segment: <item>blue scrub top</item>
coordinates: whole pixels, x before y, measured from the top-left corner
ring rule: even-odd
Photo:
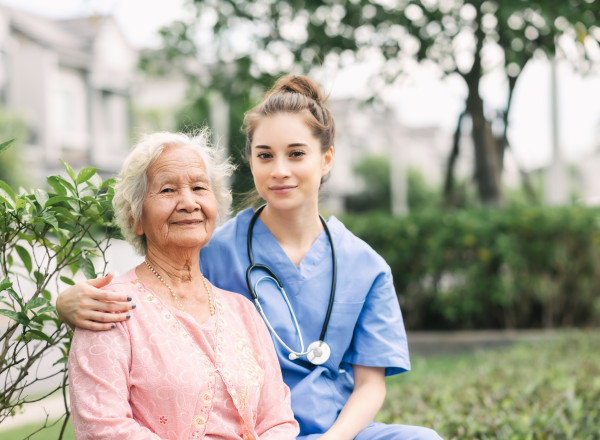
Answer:
[[[398,374],[410,369],[409,353],[404,325],[389,266],[370,246],[355,236],[334,216],[327,221],[335,247],[338,269],[335,300],[325,339],[331,348],[331,358],[318,367],[308,362],[305,356],[292,361],[288,357],[288,351],[273,338],[284,380],[290,388],[293,413],[300,425],[300,436],[325,432],[335,421],[353,389],[352,364],[385,368],[386,375]],[[266,226],[258,218],[253,229],[253,252],[255,263],[266,264],[281,280],[297,318],[306,347],[319,338],[329,302],[332,268],[331,251],[326,232],[322,232],[298,267],[293,264]],[[253,211],[247,208],[217,230],[209,243],[201,250],[201,268],[206,277],[214,284],[223,289],[241,293],[250,299],[245,276],[249,261],[247,253],[247,230]],[[300,351],[300,341],[285,301],[273,283],[263,279],[257,289],[262,307],[271,324],[285,343],[296,351]],[[262,275],[254,274],[253,283]]]

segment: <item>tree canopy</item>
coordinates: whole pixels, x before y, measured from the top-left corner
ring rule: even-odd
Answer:
[[[457,135],[464,115],[472,121],[471,134],[475,150],[475,178],[482,203],[497,204],[502,202],[500,182],[504,152],[508,145],[506,133],[513,89],[528,60],[538,56],[564,58],[584,72],[600,61],[600,11],[593,0],[424,0],[327,0],[323,1],[303,0],[189,0],[191,12],[186,20],[176,22],[162,30],[164,49],[146,58],[145,67],[170,65],[184,68],[197,86],[198,96],[206,95],[199,90],[218,91],[238,115],[230,117],[231,136],[238,136],[242,110],[247,110],[273,78],[285,72],[296,71],[307,73],[332,65],[343,67],[351,63],[367,60],[380,66],[369,83],[372,98],[380,96],[387,86],[400,80],[416,62],[435,64],[441,76],[456,75],[464,81],[466,92],[464,112],[457,122]],[[502,71],[506,80],[506,106],[502,109],[487,108],[479,92],[482,76],[491,71]],[[451,198],[454,161],[459,152],[458,136],[448,162],[446,193]]]

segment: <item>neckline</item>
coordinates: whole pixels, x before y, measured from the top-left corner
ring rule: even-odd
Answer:
[[[133,269],[134,275],[134,279],[139,282],[142,287],[148,292],[177,319],[178,316],[187,321],[191,321],[196,325],[207,330],[215,330],[214,322],[218,312],[215,306],[215,314],[211,315],[209,312],[208,318],[201,322],[189,313],[181,310],[173,305],[168,304],[153,290],[146,285],[135,273],[135,268]],[[213,302],[216,302],[216,289],[213,289]]]
[[[328,239],[325,230],[323,229],[301,260],[298,266],[295,266],[283,249],[281,245],[273,234],[260,218],[259,216],[254,226],[253,235],[254,243],[253,248],[256,262],[266,264],[276,267],[278,275],[290,279],[305,279],[322,270],[322,266],[321,262],[324,258],[331,259],[331,252]],[[335,246],[336,227],[336,223],[333,216],[326,220]],[[246,222],[246,231],[254,212],[249,207]],[[267,240],[267,245],[259,246],[256,244],[261,240]],[[264,255],[264,258],[257,257],[257,255]]]

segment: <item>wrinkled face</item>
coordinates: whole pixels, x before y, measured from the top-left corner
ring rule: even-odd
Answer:
[[[209,179],[204,162],[198,153],[184,146],[170,146],[165,148],[161,154],[147,170],[147,190],[143,204],[141,220],[135,225],[135,232],[139,235],[145,235],[149,250],[173,250],[189,248],[199,249],[207,243],[212,235],[217,215],[217,203]]]
[[[255,186],[262,198],[274,208],[283,210],[300,208],[312,204],[316,206],[318,202],[318,194],[322,177],[330,171],[333,163],[333,146],[322,154],[320,141],[313,135],[302,114],[279,113],[261,120],[257,125],[253,135],[251,149],[250,166],[253,174]]]

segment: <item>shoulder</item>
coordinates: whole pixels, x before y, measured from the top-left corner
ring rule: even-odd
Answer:
[[[117,292],[121,292],[127,290],[131,290],[137,278],[135,267],[130,269],[126,272],[121,275],[116,276],[111,282],[111,283],[104,287],[104,289],[113,291]]]
[[[234,315],[242,315],[251,311],[252,315],[255,311],[255,307],[253,302],[242,294],[222,289],[215,287],[218,291],[219,297],[224,309]]]
[[[136,269],[135,267],[120,275],[117,276],[106,286],[102,288],[104,289],[119,293],[124,294],[132,298],[132,302],[136,305],[136,313],[141,312],[139,311],[140,307],[143,307],[146,302],[149,292],[145,285],[140,281],[136,273]]]
[[[363,265],[368,264],[368,265],[377,267],[383,270],[388,270],[389,267],[385,260],[366,242],[352,233],[341,221],[332,215],[327,221],[334,243],[338,260],[342,261],[359,262]]]
[[[234,217],[230,219],[225,223],[217,228],[208,244],[202,249],[202,253],[209,253],[217,249],[233,247],[237,241],[245,239],[247,233],[248,225],[253,213],[252,209],[249,208],[240,212]]]
[[[241,229],[247,231],[247,227],[253,214],[253,210],[250,208],[240,211],[238,214],[216,229],[213,235],[213,240],[215,239],[219,241],[238,234]]]

